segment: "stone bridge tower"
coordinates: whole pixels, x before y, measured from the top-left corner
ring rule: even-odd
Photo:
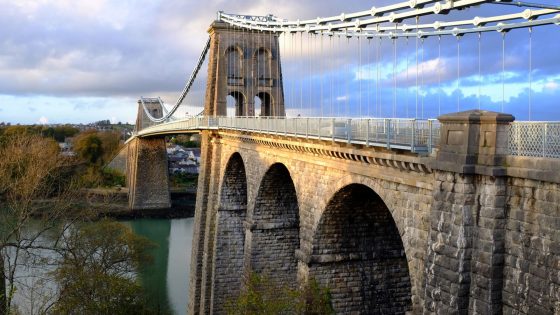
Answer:
[[[230,26],[218,20],[212,23],[208,31],[211,38],[209,55],[208,76],[204,110],[205,115],[216,116],[227,116],[228,98],[230,103],[235,103],[235,116],[285,116],[282,75],[278,39],[278,35],[271,32],[251,32]]]
[[[152,122],[149,118],[144,110],[142,103],[146,104],[146,109],[150,112],[151,116],[155,118],[159,118],[163,117],[163,107],[160,98],[142,98],[138,100],[138,107],[136,123],[135,127],[135,131],[139,131],[145,128],[157,124]]]
[[[127,152],[126,171],[127,186],[129,190],[128,198],[129,202],[129,208],[134,210],[147,209],[163,209],[171,207],[171,202],[169,190],[168,165],[166,150],[165,137],[140,138],[138,137],[127,143],[126,148]],[[160,98],[142,98],[138,100],[138,109],[135,130],[136,132],[156,124],[150,120],[144,109],[143,103],[152,117],[157,118],[163,117],[164,113],[164,109]]]

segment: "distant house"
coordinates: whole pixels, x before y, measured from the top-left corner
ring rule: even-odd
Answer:
[[[60,149],[61,155],[71,157],[76,156],[76,154],[73,150],[73,148],[72,143],[67,140],[68,141],[58,143]]]
[[[179,145],[169,144],[167,148],[167,152],[169,165],[169,173],[172,174],[180,173],[197,174],[199,173],[200,159],[200,149],[196,148],[185,148]]]

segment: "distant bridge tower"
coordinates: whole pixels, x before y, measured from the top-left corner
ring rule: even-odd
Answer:
[[[146,98],[142,97],[142,98],[138,100],[138,107],[136,123],[135,127],[135,131],[138,131],[150,126],[157,124],[151,121],[145,112],[142,104],[144,103],[146,110],[148,110],[151,116],[155,118],[160,118],[164,115],[162,102],[160,98]]]
[[[207,116],[227,116],[227,98],[230,97],[230,102],[235,102],[235,116],[285,116],[284,100],[281,65],[279,52],[278,35],[272,32],[251,32],[230,26],[218,20],[212,23],[208,31],[211,38],[208,71],[208,79],[204,111]],[[255,103],[260,101],[260,109],[255,109]]]

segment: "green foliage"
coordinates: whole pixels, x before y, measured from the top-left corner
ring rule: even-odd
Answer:
[[[81,181],[84,186],[88,188],[102,186],[114,186],[118,185],[125,186],[125,180],[124,176],[116,171],[106,170],[101,166],[106,164],[117,154],[120,147],[120,134],[113,132],[98,132],[94,130],[89,130],[78,135],[74,141],[74,150],[82,160],[86,163],[86,167],[81,177]]]
[[[29,136],[30,135],[41,135],[41,136],[55,139],[58,142],[64,142],[67,137],[72,137],[79,133],[79,129],[73,127],[69,125],[64,125],[52,127],[48,126],[38,125],[15,125],[13,126],[7,126],[0,129],[0,141],[5,140],[4,137],[11,137],[19,135]]]
[[[110,162],[113,157],[117,154],[121,147],[120,137],[121,139],[120,133],[114,132],[98,132],[97,135],[101,141],[102,153],[102,164],[106,164]]]
[[[68,137],[72,137],[79,133],[79,129],[73,127],[71,126],[66,125],[62,126],[58,126],[54,128],[53,135],[54,139],[58,142],[64,142],[64,140]]]
[[[328,288],[321,287],[319,283],[315,279],[311,279],[304,288],[300,291],[301,297],[305,302],[305,309],[304,314],[309,315],[334,314],[335,313],[331,303],[331,297],[330,292]]]
[[[198,180],[198,174],[182,173],[177,173],[173,174],[170,174],[170,182],[172,187],[181,188],[192,188],[196,187]]]
[[[99,166],[95,165],[90,165],[82,168],[80,172],[81,176],[80,177],[80,183],[82,187],[87,188],[93,188],[97,187],[102,186],[103,181],[103,177],[101,172]]]
[[[170,142],[177,145],[180,145],[186,148],[198,148],[200,147],[200,143],[196,141],[191,141],[191,136],[185,135],[178,135],[172,138],[171,138]]]
[[[280,285],[273,283],[267,278],[253,273],[251,275],[245,291],[236,299],[227,303],[226,308],[227,313],[231,315],[289,314],[300,314],[313,315],[334,314],[331,301],[329,290],[320,286],[314,279],[310,280],[303,288],[297,289],[292,289],[285,285]]]
[[[120,223],[107,220],[77,226],[69,231],[61,250],[62,258],[59,267],[52,273],[61,292],[53,308],[53,312],[57,314],[148,314],[155,313],[146,306],[144,292],[136,279],[136,273],[141,267],[141,262],[151,261],[148,251],[153,245],[150,241],[133,233],[130,228]]]
[[[103,154],[102,142],[96,132],[92,131],[88,131],[78,135],[74,142],[74,150],[78,155],[82,159],[91,164],[95,164],[99,161],[101,161],[101,157]]]
[[[102,172],[103,174],[103,186],[110,187],[119,186],[124,187],[126,184],[126,179],[124,175],[119,171],[114,169],[104,168]]]

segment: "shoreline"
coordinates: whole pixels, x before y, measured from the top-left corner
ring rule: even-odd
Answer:
[[[83,197],[87,200],[89,205],[96,213],[99,218],[107,217],[117,219],[134,219],[143,218],[164,219],[185,218],[194,217],[196,198],[196,189],[182,190],[174,190],[170,191],[171,202],[172,204],[170,208],[158,209],[129,210],[128,205],[128,189],[124,188],[116,189],[109,189],[95,188],[93,189],[85,189],[82,193]]]

